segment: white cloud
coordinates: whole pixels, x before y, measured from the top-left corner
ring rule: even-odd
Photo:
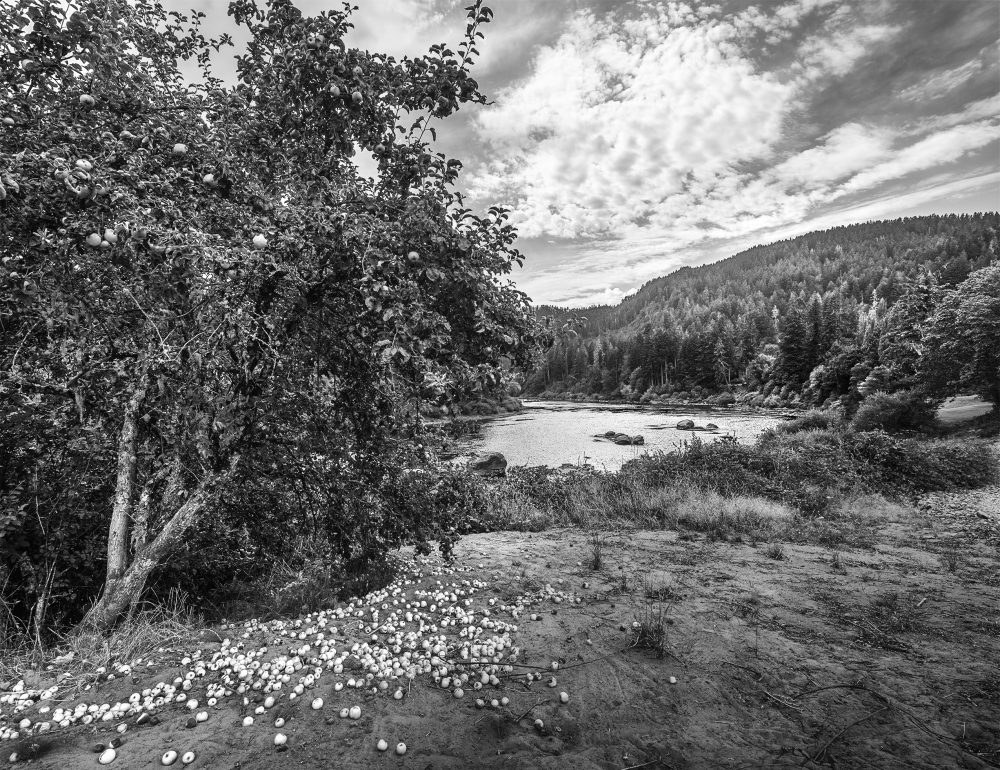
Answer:
[[[859,60],[870,53],[874,45],[887,41],[899,32],[899,27],[884,25],[855,26],[851,23],[849,6],[842,6],[841,10],[824,27],[823,31],[808,39],[799,49],[799,61],[796,67],[807,81],[825,77],[840,77],[850,72]],[[830,26],[834,26],[835,31],[831,31]]]
[[[940,132],[898,150],[889,158],[869,169],[857,174],[844,185],[842,193],[854,192],[872,188],[884,182],[901,179],[912,173],[935,168],[952,162],[975,150],[982,148],[1000,138],[996,124],[992,121],[981,121],[973,124],[956,126]]]
[[[490,153],[466,180],[473,200],[499,201],[511,206],[522,237],[565,239],[584,243],[574,251],[573,271],[550,267],[518,279],[537,300],[577,303],[626,293],[681,262],[696,263],[720,243],[767,239],[767,234],[789,228],[813,229],[812,221],[845,200],[863,214],[862,203],[895,182],[944,172],[935,190],[969,172],[959,166],[970,153],[983,152],[996,138],[1000,95],[972,102],[951,115],[891,117],[853,112],[850,120],[824,130],[810,123],[812,102],[823,89],[854,72],[865,58],[893,42],[903,29],[879,2],[856,7],[832,0],[803,0],[778,6],[760,4],[729,16],[717,7],[679,2],[641,4],[630,14],[578,12],[567,18],[557,39],[535,50],[527,76],[498,93],[496,106],[479,114],[473,124]],[[762,38],[784,46],[786,66],[766,69],[755,59]],[[931,90],[974,76],[957,67],[930,79]],[[908,103],[905,94],[887,97],[887,104]]]
[[[984,49],[977,57],[957,67],[939,70],[932,76],[905,89],[898,94],[899,98],[911,101],[921,101],[948,95],[964,83],[987,69],[988,56],[996,57],[993,49],[988,51]]]
[[[464,27],[460,2],[451,0],[356,0],[359,10],[350,18],[355,27],[347,35],[345,41],[349,46],[386,53],[397,57],[424,54],[431,44],[447,42],[455,46],[460,40]],[[308,0],[300,6],[308,13],[310,4],[328,6],[326,2]]]
[[[608,29],[605,21],[585,11],[572,17],[558,41],[539,50],[530,77],[499,94],[497,106],[477,118],[479,134],[493,147],[496,159],[477,175],[472,193],[485,198],[505,198],[517,204],[519,230],[528,237],[544,234],[566,237],[621,235],[635,224],[684,208],[685,188],[710,189],[734,164],[768,156],[781,134],[781,119],[792,88],[757,69],[737,52],[732,26],[714,19],[691,26],[675,26],[676,20],[689,18],[690,8],[673,4],[651,15]]]
[[[987,118],[1000,119],[1000,93],[993,96],[977,100],[968,104],[959,112],[932,116],[919,119],[912,124],[906,127],[906,133],[914,135],[921,135],[948,128],[978,121]]]
[[[855,123],[850,123],[839,127],[822,138],[816,145],[790,157],[772,169],[771,176],[777,181],[814,188],[843,179],[877,162],[885,157],[891,145],[891,137],[889,132]]]

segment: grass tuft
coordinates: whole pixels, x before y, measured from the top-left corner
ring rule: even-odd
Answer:
[[[665,603],[661,601],[647,601],[641,614],[633,624],[634,637],[632,647],[639,649],[651,651],[660,659],[664,658],[667,654],[667,628],[668,622]]]

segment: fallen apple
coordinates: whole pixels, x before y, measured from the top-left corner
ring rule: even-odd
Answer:
[[[253,244],[254,248],[260,250],[266,248],[268,244],[266,237],[262,234],[257,234],[253,239]]]

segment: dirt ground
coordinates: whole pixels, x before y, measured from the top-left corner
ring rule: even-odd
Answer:
[[[473,595],[472,609],[482,612],[497,598],[493,616],[518,624],[511,636],[522,652],[501,684],[457,698],[425,676],[417,678],[398,702],[387,694],[333,689],[347,674],[324,673],[308,696],[289,703],[286,695],[251,728],[241,726],[246,709],[235,695],[209,710],[209,720],[189,730],[184,703],[164,707],[158,725],[135,726],[135,718],[60,729],[0,744],[4,759],[17,749],[25,766],[71,770],[98,765],[91,746],[111,740],[120,721],[130,724],[112,768],[158,768],[164,750],[196,750],[195,768],[598,768],[971,768],[1000,767],[1000,520],[990,502],[1000,498],[995,487],[963,505],[963,497],[933,496],[884,524],[874,547],[862,549],[712,542],[658,530],[601,533],[601,566],[593,569],[595,535],[577,530],[476,535],[460,541],[454,573],[428,563],[408,591],[481,579],[489,585]],[[164,651],[158,664],[129,680],[103,681],[68,703],[111,701],[185,672],[180,657],[199,649],[205,658],[221,644],[210,632],[181,650]],[[278,650],[289,643],[270,628],[249,640]],[[284,716],[288,744],[281,754],[273,746],[276,716]],[[338,710],[355,703],[363,707],[361,720],[339,719]],[[515,619],[502,609],[520,598],[525,612]],[[316,712],[307,701],[318,692],[327,702]],[[491,707],[488,699],[508,697],[507,706]],[[408,744],[405,756],[392,751],[399,740]],[[531,671],[545,672],[541,681],[525,681]],[[390,743],[388,753],[376,750],[379,737]],[[204,680],[190,694],[204,699]]]

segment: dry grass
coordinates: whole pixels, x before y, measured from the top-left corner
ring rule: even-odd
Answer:
[[[668,623],[666,605],[661,601],[646,601],[642,613],[633,624],[634,637],[632,646],[638,649],[652,651],[660,660],[667,655],[667,627]]]
[[[660,486],[651,485],[635,478],[623,478],[620,484],[599,483],[582,477],[557,510],[539,510],[523,492],[507,495],[496,503],[492,518],[501,528],[522,531],[540,531],[552,526],[562,527],[571,526],[595,530],[623,527],[651,529],[667,528],[710,533],[725,539],[737,536],[763,537],[779,530],[794,518],[794,511],[788,506],[760,497],[745,496],[725,497],[713,491],[702,490],[688,483]]]
[[[715,492],[689,490],[678,502],[675,527],[710,533],[715,539],[730,540],[744,535],[754,539],[767,537],[786,528],[795,518],[794,511],[786,505],[760,497],[742,496],[724,497]]]
[[[134,661],[148,659],[159,649],[178,645],[197,636],[205,628],[202,618],[189,607],[186,595],[180,591],[172,591],[163,603],[141,605],[107,635],[83,632],[68,635],[49,648],[16,648],[5,650],[0,656],[0,681],[32,680],[43,670],[57,670],[61,672],[63,685],[71,687],[78,682],[81,686],[92,678],[98,668],[110,669],[115,663],[131,665]]]

